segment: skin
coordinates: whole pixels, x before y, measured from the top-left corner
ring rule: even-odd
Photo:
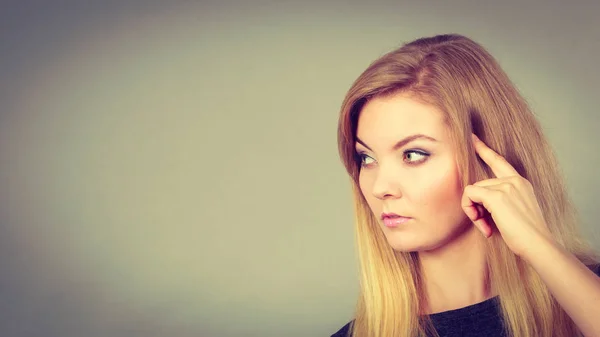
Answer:
[[[547,227],[531,184],[516,171],[508,162],[473,135],[474,151],[492,170],[497,177],[477,182],[461,190],[455,156],[456,151],[449,142],[448,131],[444,125],[441,112],[406,95],[401,94],[373,99],[364,106],[358,121],[356,151],[362,166],[359,178],[360,190],[377,218],[384,212],[392,212],[412,218],[396,228],[388,228],[380,221],[381,229],[392,248],[398,251],[417,252],[424,276],[427,301],[425,313],[432,313],[454,309],[479,302],[492,296],[485,287],[484,240],[492,235],[500,235],[511,251],[522,258],[536,270],[550,291],[585,336],[600,336],[600,279],[574,256],[563,249],[552,237]],[[433,141],[419,138],[394,149],[396,142],[412,134],[424,134],[437,140]],[[416,151],[429,154],[425,155],[409,151]]]
[[[509,248],[533,267],[540,276],[552,294],[585,336],[600,336],[600,278],[596,275],[573,255],[562,248],[552,237],[545,222],[531,183],[523,177],[502,157],[473,135],[476,152],[493,171],[496,178],[481,181],[466,187],[462,200],[463,208],[470,218],[486,237],[492,235],[492,226],[485,215],[476,206],[481,205],[489,212],[500,234]]]
[[[454,149],[440,111],[403,95],[374,98],[364,106],[358,119],[356,149],[363,164],[359,178],[360,188],[373,213],[378,217],[384,212],[393,212],[413,219],[395,228],[388,228],[380,221],[381,229],[394,250],[406,252],[418,252],[428,300],[424,313],[433,313],[462,307],[485,300],[491,296],[483,280],[486,274],[484,254],[484,239],[478,232],[461,207],[462,189],[460,185],[459,172]],[[436,140],[420,138],[407,143],[401,147],[394,149],[395,143],[413,134],[423,134]]]

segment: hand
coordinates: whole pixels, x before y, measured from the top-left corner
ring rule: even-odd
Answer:
[[[517,255],[522,256],[527,250],[528,245],[540,237],[548,239],[552,237],[547,227],[531,183],[519,174],[505,159],[482,142],[477,136],[473,135],[474,147],[479,156],[492,170],[496,178],[479,181],[472,185],[466,186],[462,199],[463,210],[485,237],[491,237],[495,226],[511,251]]]

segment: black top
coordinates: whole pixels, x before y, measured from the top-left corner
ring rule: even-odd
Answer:
[[[505,337],[504,329],[502,321],[498,297],[494,297],[485,301],[465,307],[453,310],[432,314],[429,317],[440,337],[474,337],[478,336],[497,337]],[[344,337],[349,336],[351,321],[330,337]],[[591,269],[597,274],[600,276],[600,264]]]

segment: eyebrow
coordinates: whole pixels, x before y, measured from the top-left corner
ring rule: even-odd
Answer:
[[[420,139],[425,139],[430,141],[437,142],[437,140],[436,139],[426,135],[422,134],[415,134],[406,137],[399,141],[392,147],[392,151],[398,150],[407,144],[415,140]],[[360,139],[356,136],[356,141],[369,150],[372,151],[372,149],[368,146]]]

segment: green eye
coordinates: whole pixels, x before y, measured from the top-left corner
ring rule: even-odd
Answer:
[[[408,150],[404,152],[403,157],[404,161],[405,161],[410,164],[417,163],[424,161],[430,154],[427,153],[422,151],[412,150]]]
[[[361,167],[365,167],[373,163],[374,161],[374,159],[364,153],[357,153],[356,156],[356,160]],[[371,162],[368,161],[371,160]]]
[[[421,150],[408,150],[403,153],[403,160],[406,164],[411,165],[415,165],[424,162],[430,155],[430,154]],[[371,157],[363,152],[358,152],[354,154],[355,162],[361,167],[366,168],[372,166],[376,161]]]

